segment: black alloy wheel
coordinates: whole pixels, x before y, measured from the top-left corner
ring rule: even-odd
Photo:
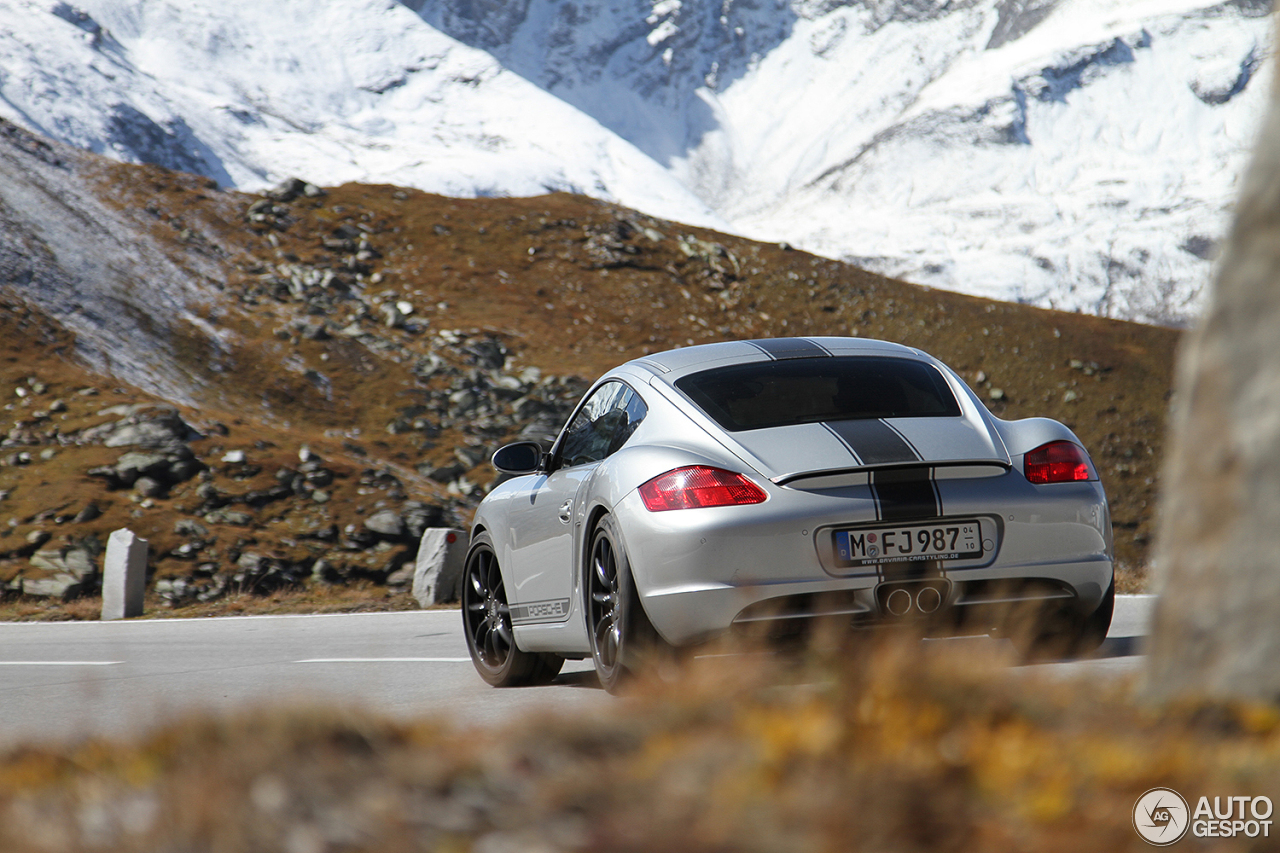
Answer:
[[[585,599],[593,661],[601,684],[610,693],[618,693],[634,675],[639,662],[666,648],[645,614],[633,581],[630,564],[612,516],[606,516],[601,519],[594,532],[585,574]]]
[[[488,536],[482,533],[477,536],[467,556],[463,578],[462,607],[465,633],[472,662],[483,679],[490,684],[499,687],[546,683],[552,680],[563,665],[563,658],[549,654],[524,652],[516,645],[501,571]]]
[[[610,682],[616,680],[622,639],[619,599],[619,581],[617,573],[617,555],[612,542],[608,536],[597,533],[592,549],[589,579],[589,600],[593,655],[602,682],[608,687]]]

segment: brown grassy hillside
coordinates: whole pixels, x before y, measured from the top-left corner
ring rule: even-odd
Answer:
[[[183,440],[191,460],[173,458],[157,486],[110,475],[126,448],[104,446],[101,437],[125,421],[152,423],[164,410],[119,408],[158,399],[78,366],[70,336],[22,299],[22,287],[7,287],[0,351],[0,393],[11,421],[0,458],[0,580],[12,592],[58,573],[57,557],[77,548],[94,558],[110,531],[125,524],[150,540],[159,590],[169,605],[204,613],[243,592],[360,587],[373,591],[376,606],[407,606],[401,592],[384,601],[385,584],[401,590],[416,524],[464,524],[493,475],[486,458],[506,439],[552,433],[587,381],[617,363],[653,350],[736,337],[825,334],[878,337],[920,347],[956,367],[1001,418],[1046,415],[1071,424],[1092,451],[1113,504],[1123,591],[1142,588],[1176,331],[994,302],[906,284],[799,251],[657,220],[607,203],[564,194],[527,199],[450,199],[388,186],[347,185],[318,192],[299,185],[268,198],[220,191],[201,178],[103,161],[92,173],[97,191],[181,266],[201,270],[207,297],[190,318],[141,318],[171,328],[164,353],[200,380],[180,418],[202,437]],[[92,608],[12,597],[5,615],[92,614]],[[379,513],[400,517],[404,533],[391,535],[370,520]]]

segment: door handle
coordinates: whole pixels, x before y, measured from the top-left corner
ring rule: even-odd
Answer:
[[[572,520],[573,500],[568,500],[558,509],[558,517],[560,521],[567,524]]]

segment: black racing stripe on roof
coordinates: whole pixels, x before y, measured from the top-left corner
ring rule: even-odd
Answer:
[[[871,465],[918,461],[922,458],[912,445],[898,432],[882,420],[861,419],[832,422],[824,422],[825,426],[842,440],[863,464]]]
[[[747,342],[763,351],[775,360],[781,360],[801,358],[830,357],[831,352],[815,342],[802,338],[778,338],[754,340]]]
[[[879,519],[885,521],[901,521],[941,517],[942,511],[941,499],[929,468],[925,467],[881,469],[871,472],[871,489],[876,503]]]
[[[855,463],[859,465],[863,464],[862,460],[848,440],[829,423],[823,422],[821,425],[826,429],[848,450],[855,461]]]
[[[887,420],[879,421],[900,438],[910,449],[913,455],[917,458],[923,460],[924,456],[920,452],[905,434],[900,431],[897,427]]]

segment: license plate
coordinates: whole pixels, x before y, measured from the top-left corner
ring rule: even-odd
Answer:
[[[841,531],[835,533],[836,556],[843,565],[872,565],[887,562],[907,562],[963,559],[979,556],[983,553],[979,521],[959,521],[932,524],[891,526]]]

